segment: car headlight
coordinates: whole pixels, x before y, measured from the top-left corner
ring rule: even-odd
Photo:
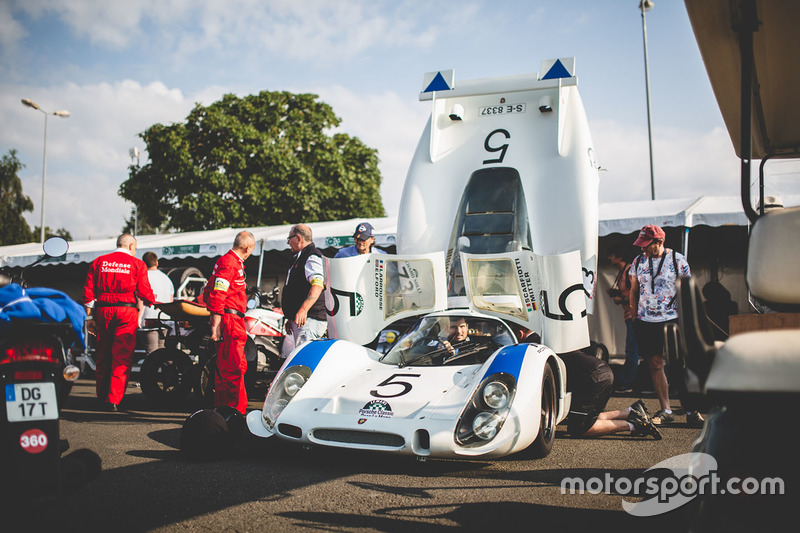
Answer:
[[[271,420],[276,420],[288,404],[288,400],[281,398],[276,401],[272,403],[267,417]]]
[[[472,426],[474,434],[479,438],[486,441],[491,440],[497,433],[502,425],[503,420],[496,414],[488,412],[481,412],[474,418]]]
[[[297,372],[287,373],[283,385],[284,392],[291,397],[294,397],[296,393],[300,390],[305,383],[306,382],[306,378]]]
[[[501,381],[492,381],[483,386],[483,399],[487,406],[493,409],[503,409],[508,406],[510,398],[510,392],[507,386]]]
[[[499,373],[486,377],[474,393],[472,398],[462,413],[457,425],[454,437],[457,444],[464,447],[480,446],[492,440],[500,431],[510,410],[516,388],[516,379],[509,374]]]
[[[262,409],[262,417],[265,427],[273,429],[278,418],[289,403],[307,382],[311,375],[311,369],[303,365],[296,365],[288,368],[277,377],[275,379],[271,385]]]

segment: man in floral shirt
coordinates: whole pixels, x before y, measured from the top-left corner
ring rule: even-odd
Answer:
[[[652,418],[653,423],[657,425],[674,422],[674,417],[670,406],[669,387],[664,368],[664,326],[669,323],[676,323],[678,318],[677,309],[677,279],[691,276],[690,268],[686,259],[682,254],[664,247],[665,231],[656,225],[646,225],[640,232],[633,245],[642,249],[642,254],[633,261],[630,271],[631,281],[630,302],[637,315],[633,325],[640,356],[648,360],[652,380],[661,408]],[[700,425],[703,420],[698,412],[687,412],[687,422],[691,425]]]

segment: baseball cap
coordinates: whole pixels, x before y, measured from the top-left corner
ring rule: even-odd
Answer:
[[[640,231],[638,237],[633,244],[637,247],[642,248],[648,246],[653,240],[665,238],[665,232],[659,226],[653,225],[645,225]]]
[[[366,240],[373,237],[373,226],[368,222],[361,222],[356,228],[354,235],[355,238],[362,240]]]

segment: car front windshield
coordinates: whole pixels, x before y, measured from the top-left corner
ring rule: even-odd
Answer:
[[[516,343],[507,327],[501,321],[466,315],[447,315],[445,316],[427,316],[420,320],[407,334],[403,336],[381,360],[385,364],[404,366],[412,365],[423,366],[435,366],[481,364],[487,360],[499,347]]]

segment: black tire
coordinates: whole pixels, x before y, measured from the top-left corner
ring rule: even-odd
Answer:
[[[185,399],[191,390],[194,372],[193,363],[190,357],[179,349],[163,348],[150,353],[145,359],[142,365],[140,375],[140,384],[143,393],[150,402],[156,405],[171,404]]]
[[[217,357],[213,356],[207,360],[200,370],[200,378],[195,393],[200,400],[202,406],[206,408],[211,408],[214,406],[215,390],[215,382],[217,371],[216,361]]]
[[[550,364],[546,364],[543,372],[542,385],[541,414],[539,434],[536,439],[528,449],[531,455],[535,458],[543,458],[550,454],[554,443],[556,431],[557,404],[556,403],[556,384],[552,368]]]
[[[201,278],[205,279],[205,277],[199,269],[195,267],[184,267],[186,268],[177,267],[168,271],[167,275],[173,283],[176,293],[186,278],[191,277]],[[186,286],[183,294],[175,294],[176,298],[192,299],[197,297],[203,291],[204,283],[192,281]]]

